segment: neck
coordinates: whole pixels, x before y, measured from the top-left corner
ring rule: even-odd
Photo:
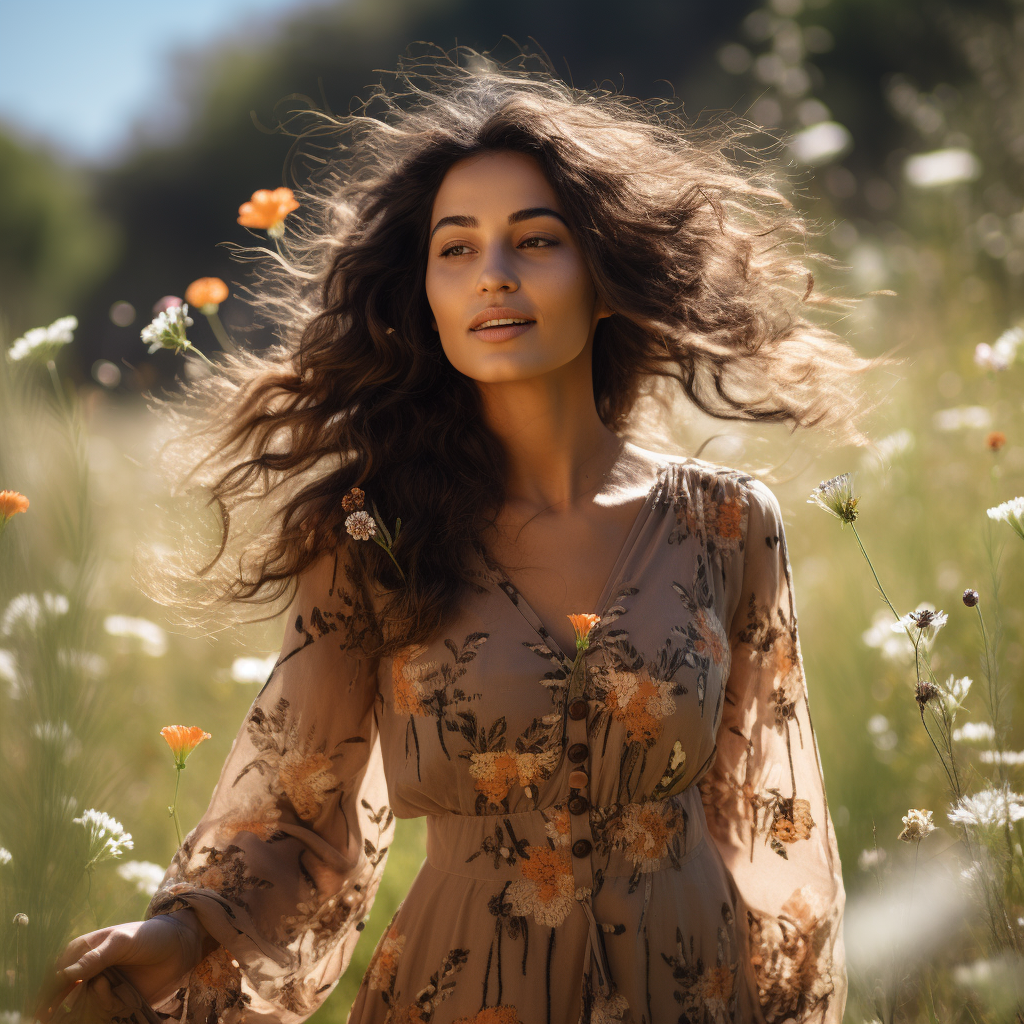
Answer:
[[[595,490],[622,450],[623,442],[603,424],[597,411],[593,393],[590,345],[576,359],[555,371],[527,380],[479,384],[485,421],[504,446],[508,458],[507,501],[525,502],[543,509],[558,506],[570,509],[580,498]]]

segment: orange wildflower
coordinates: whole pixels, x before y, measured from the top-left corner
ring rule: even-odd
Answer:
[[[1006,444],[1006,437],[1004,433],[999,431],[993,431],[988,434],[986,438],[986,445],[992,452],[997,452]]]
[[[190,305],[198,309],[205,315],[212,315],[228,296],[228,287],[222,280],[216,277],[204,277],[193,281],[185,291],[185,301]]]
[[[589,644],[589,635],[592,630],[600,621],[600,616],[590,613],[585,614],[571,614],[567,616],[570,620],[576,635],[577,650],[586,649]]]
[[[284,219],[291,212],[298,208],[300,204],[295,199],[292,190],[286,187],[281,187],[273,190],[260,189],[253,193],[251,200],[242,204],[239,208],[238,224],[248,227],[266,230],[269,236],[277,238],[284,234]]]
[[[188,727],[179,725],[163,727],[159,733],[167,742],[175,759],[176,766],[179,770],[184,768],[186,759],[199,743],[207,739],[212,738],[210,734],[195,726]]]
[[[29,507],[29,501],[24,495],[19,492],[11,490],[2,490],[0,493],[0,518],[5,522],[17,513],[26,512]]]

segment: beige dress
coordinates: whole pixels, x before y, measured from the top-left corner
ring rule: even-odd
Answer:
[[[373,633],[368,599],[352,582],[343,549],[302,583],[278,663],[243,724],[206,813],[173,860],[149,914],[189,905],[222,947],[201,963],[161,1011],[189,1021],[300,1021],[316,1010],[346,967],[384,869],[395,817],[427,816],[427,858],[376,950],[349,1017],[351,1024],[490,1024],[841,1021],[847,989],[841,931],[844,889],[806,697],[789,563],[778,503],[769,489],[748,475],[693,459],[666,461],[618,556],[597,610],[601,617],[575,673],[575,651],[561,651],[532,609],[501,574],[486,571],[443,638],[379,662],[361,655]]]

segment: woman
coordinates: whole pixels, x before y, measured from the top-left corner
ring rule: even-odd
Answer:
[[[240,601],[271,601],[297,581],[281,656],[242,726],[206,814],[179,850],[145,920],[75,939],[63,957],[65,981],[89,980],[98,1005],[117,1007],[109,982],[124,978],[159,1010],[185,1020],[301,1021],[318,1007],[346,966],[383,871],[395,816],[428,816],[427,859],[376,951],[352,1010],[351,1022],[842,1021],[846,985],[841,928],[844,889],[806,699],[789,562],[778,501],[758,479],[699,459],[661,456],[623,439],[639,397],[661,378],[713,416],[826,427],[861,444],[850,380],[870,365],[809,317],[814,284],[788,242],[802,226],[778,191],[722,154],[723,144],[630,101],[574,91],[543,75],[449,69],[381,119],[353,118],[349,172],[327,197],[325,222],[290,244],[291,260],[262,299],[286,331],[281,345],[196,384],[182,451],[224,512],[225,542],[211,572],[224,571],[222,592]],[[257,495],[267,524],[263,530],[230,514]]]

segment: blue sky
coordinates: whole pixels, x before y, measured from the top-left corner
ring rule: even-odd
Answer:
[[[230,36],[244,23],[247,31],[268,30],[282,13],[326,0],[64,0],[0,0],[0,123],[27,140],[44,142],[72,160],[103,163],[115,157],[128,141],[132,125],[141,113],[166,102],[166,89],[172,80],[170,56]]]

